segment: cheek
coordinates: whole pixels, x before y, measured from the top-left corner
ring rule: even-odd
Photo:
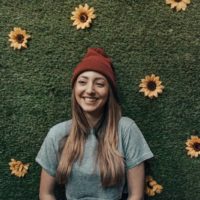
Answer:
[[[80,95],[81,91],[79,87],[75,86],[74,90],[75,94],[75,96],[76,96]]]
[[[108,89],[106,92],[105,90],[102,94],[103,100],[104,98],[104,104],[108,99],[109,93]]]
[[[80,92],[78,88],[74,88],[74,96],[77,102],[81,101],[80,100]]]

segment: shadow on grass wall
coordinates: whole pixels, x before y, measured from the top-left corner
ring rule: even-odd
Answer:
[[[1,117],[0,126],[1,130],[0,145],[0,200],[18,200],[38,200],[40,168],[35,162],[35,157],[49,128],[55,124],[70,118],[71,109],[70,104],[70,79],[73,67],[79,62],[88,47],[103,47],[108,55],[112,57],[118,80],[119,91],[124,113],[134,119],[142,131],[155,156],[151,163],[149,173],[163,188],[162,193],[145,199],[166,200],[200,200],[200,162],[199,158],[190,158],[187,154],[185,143],[195,130],[196,135],[200,136],[200,89],[199,85],[200,79],[199,57],[200,51],[200,0],[193,0],[187,7],[185,11],[176,12],[166,5],[165,0],[112,0],[108,1],[100,0],[77,1],[63,0],[54,1],[50,0],[1,0],[0,5],[0,52],[1,104],[0,109]],[[88,5],[94,7],[96,16],[89,29],[77,30],[70,19],[71,13],[78,5],[88,2]],[[139,86],[141,79],[150,74],[158,75],[165,88],[162,94],[158,98],[150,99],[139,93]],[[14,50],[10,45],[8,34],[12,31],[14,27],[22,27],[31,37],[27,49],[19,50]],[[30,164],[28,172],[22,179],[11,175],[8,164],[11,158]]]

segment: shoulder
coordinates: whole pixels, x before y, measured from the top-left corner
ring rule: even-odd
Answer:
[[[60,140],[68,134],[70,130],[71,126],[71,120],[69,120],[57,124],[52,127],[51,127],[42,144],[36,158],[36,162],[38,162],[51,176],[55,176],[59,158],[59,150]]]
[[[65,137],[69,132],[71,127],[72,121],[73,120],[69,120],[67,121],[61,122],[57,124],[50,128],[50,129],[47,136],[50,138],[55,138],[59,139]]]
[[[135,121],[132,119],[128,117],[122,116],[119,121],[119,128],[130,128],[132,126],[136,125]]]
[[[125,159],[125,163],[127,168],[128,169],[132,168],[136,166],[140,163],[152,157],[153,157],[153,155],[142,133],[134,121],[134,120],[131,119],[127,117],[122,117],[120,120],[119,125],[120,123],[119,135],[120,133],[119,142],[119,148],[122,153],[123,154]]]
[[[133,134],[133,135],[137,134],[141,134],[140,130],[134,120],[128,117],[121,117],[120,121],[119,122],[119,127],[118,125],[119,133],[123,136],[121,137],[126,137]]]

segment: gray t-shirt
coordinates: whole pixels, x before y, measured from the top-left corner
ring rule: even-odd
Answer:
[[[125,183],[125,176],[121,183],[122,184],[111,187],[106,188],[102,187],[99,172],[95,166],[96,154],[96,149],[98,141],[94,133],[94,129],[91,129],[88,137],[85,144],[83,159],[80,166],[79,162],[75,162],[73,166],[71,174],[66,185],[66,196],[68,200],[119,200],[121,197]],[[124,157],[126,170],[134,167],[144,161],[154,156],[153,155],[141,132],[133,120],[127,117],[122,117],[119,122],[118,130],[119,138],[119,143],[118,148],[121,153]],[[68,134],[71,126],[71,120],[69,120],[58,124],[52,127],[46,137],[40,149],[36,158],[36,162],[38,162],[46,172],[52,176],[55,176],[58,163],[58,153],[59,143],[62,138]]]

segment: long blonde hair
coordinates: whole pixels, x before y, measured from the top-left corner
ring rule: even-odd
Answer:
[[[121,107],[120,107],[116,90],[110,85],[110,90],[108,100],[104,108],[104,113],[99,123],[98,132],[97,139],[98,137],[98,142],[96,163],[99,168],[102,186],[107,187],[115,185],[119,183],[122,179],[124,175],[124,162],[123,157],[118,150],[118,143],[119,139],[118,132],[118,125],[121,115]],[[87,120],[81,108],[78,104],[75,98],[74,90],[73,88],[72,95],[72,125],[68,136],[61,141],[60,150],[60,159],[57,171],[56,177],[59,183],[66,183],[69,176],[71,172],[74,161],[81,161],[83,157],[84,147],[87,137],[90,133],[89,130],[90,128]]]

